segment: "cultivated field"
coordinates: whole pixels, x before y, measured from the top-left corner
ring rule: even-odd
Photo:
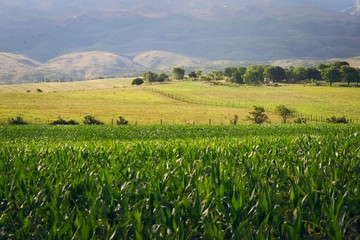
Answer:
[[[287,125],[197,126],[72,126],[64,127],[42,126],[0,126],[0,239],[357,239],[360,234],[360,194],[359,190],[360,158],[360,125],[343,125],[320,124],[316,125]]]
[[[246,117],[254,105],[260,105],[265,107],[272,123],[280,123],[280,118],[273,113],[276,106],[282,104],[297,111],[296,117],[305,117],[310,121],[316,121],[325,122],[326,118],[334,116],[340,117],[344,116],[357,122],[360,118],[360,109],[357,105],[360,101],[359,88],[332,87],[324,86],[284,85],[276,87],[262,86],[225,86],[211,85],[207,83],[191,82],[180,82],[168,84],[150,85],[135,87],[130,85],[132,79],[107,79],[69,83],[46,83],[11,85],[0,85],[0,107],[1,113],[0,122],[6,122],[8,118],[19,115],[33,123],[48,123],[60,116],[66,119],[74,119],[80,123],[85,115],[93,115],[108,124],[113,123],[120,115],[126,118],[132,124],[146,125],[151,124],[230,124],[230,120],[237,114],[241,123],[247,123]],[[40,89],[44,92],[39,93],[36,89]]]
[[[130,85],[131,79],[114,79],[69,83],[47,83],[0,86],[0,120],[5,124],[10,117],[21,116],[33,124],[24,126],[0,125],[0,239],[357,239],[360,235],[359,181],[360,167],[360,124],[276,124],[231,126],[230,121],[236,113],[241,123],[247,123],[245,119],[254,104],[264,106],[272,123],[280,123],[280,118],[273,111],[277,105],[283,104],[296,110],[298,117],[307,117],[309,122],[320,121],[332,116],[360,119],[359,88],[319,87],[296,85],[273,87],[223,86],[194,82],[183,82],[135,87]],[[90,114],[107,123],[107,126],[53,126],[45,125],[59,116],[81,122],[84,116]],[[121,115],[130,121],[129,126],[109,126]]]

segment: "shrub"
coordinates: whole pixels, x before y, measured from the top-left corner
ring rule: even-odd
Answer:
[[[86,125],[103,125],[104,123],[98,120],[93,116],[89,115],[88,115],[84,117],[83,123]]]
[[[237,125],[239,117],[236,113],[233,118],[234,119],[229,120],[231,121],[231,124],[236,125]]]
[[[117,122],[117,125],[127,125],[128,123],[127,119],[126,121],[122,116],[119,116],[119,120],[115,121]]]
[[[306,124],[306,119],[304,118],[297,118],[299,119],[295,119],[294,122],[296,124]]]
[[[44,91],[40,89],[37,89],[36,92],[41,93]]]
[[[50,125],[78,125],[79,123],[74,120],[71,120],[67,121],[63,119],[60,116],[58,119],[50,123]]]
[[[135,78],[134,80],[133,78],[132,85],[142,85],[144,82],[145,81],[141,78]]]
[[[332,118],[327,118],[326,122],[329,123],[346,123],[344,124],[348,123],[348,121],[345,116],[337,118],[334,116],[330,117]]]
[[[11,125],[24,125],[28,124],[22,117],[18,116],[16,118],[12,118],[8,120],[8,123]]]

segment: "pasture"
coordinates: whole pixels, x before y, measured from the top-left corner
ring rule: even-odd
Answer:
[[[8,118],[19,115],[32,123],[44,124],[54,120],[59,116],[68,119],[74,119],[80,123],[85,115],[93,115],[108,124],[113,123],[120,115],[126,118],[132,124],[148,125],[157,124],[205,124],[228,125],[236,113],[239,117],[239,123],[247,123],[246,117],[254,105],[260,105],[265,107],[272,123],[280,123],[280,118],[273,112],[276,106],[282,104],[297,111],[297,117],[305,117],[309,120],[318,120],[323,122],[329,117],[335,116],[339,117],[345,116],[358,122],[360,118],[360,109],[357,105],[360,101],[360,94],[358,88],[294,85],[282,85],[278,87],[260,86],[225,86],[211,85],[207,83],[191,82],[178,82],[167,84],[158,84],[135,87],[131,85],[131,79],[104,79],[90,81],[67,83],[45,83],[10,85],[0,85],[0,122],[5,123]],[[41,93],[35,90],[41,89]]]

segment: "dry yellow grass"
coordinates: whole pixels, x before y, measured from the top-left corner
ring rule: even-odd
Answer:
[[[357,105],[360,101],[360,93],[358,88],[327,87],[318,87],[295,85],[276,87],[258,87],[242,86],[238,87],[220,86],[213,86],[201,83],[184,82],[136,87],[130,85],[132,79],[109,79],[67,83],[43,83],[0,86],[0,122],[6,122],[10,117],[20,116],[33,123],[48,123],[58,118],[71,119],[81,122],[84,116],[92,115],[108,124],[115,122],[119,116],[123,116],[132,124],[194,124],[208,124],[211,119],[211,124],[229,124],[236,113],[239,117],[239,123],[248,123],[245,119],[254,104],[266,107],[268,115],[273,123],[280,123],[280,118],[271,111],[279,104],[283,104],[301,113],[327,117],[336,116],[344,116],[354,119],[360,119],[360,109]],[[174,99],[163,94],[151,91],[151,89],[159,90],[164,93],[174,94],[181,97],[181,101]],[[38,93],[35,89],[42,89],[43,93]],[[199,104],[185,102],[192,101]]]

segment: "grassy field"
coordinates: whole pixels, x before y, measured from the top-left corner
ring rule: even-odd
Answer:
[[[357,105],[360,101],[360,93],[358,88],[332,87],[323,86],[319,87],[298,85],[292,85],[275,87],[261,86],[219,86],[206,83],[183,82],[135,87],[131,86],[131,79],[104,79],[90,81],[67,83],[45,83],[10,85],[0,85],[0,122],[6,122],[8,118],[19,115],[30,122],[35,123],[48,123],[60,116],[66,119],[74,119],[80,123],[85,115],[92,115],[108,124],[114,123],[120,115],[124,117],[132,124],[209,124],[229,124],[234,115],[238,114],[240,123],[247,123],[246,117],[254,105],[264,105],[272,123],[280,123],[280,118],[273,111],[277,105],[283,104],[297,111],[298,117],[303,116],[309,119],[318,116],[318,120],[325,121],[327,117],[335,116],[339,117],[345,116],[349,119],[360,120],[360,109]],[[44,92],[38,93],[36,89],[40,89]]]
[[[332,87],[326,86],[290,85],[281,85],[277,87],[269,86],[236,86],[232,87],[226,86],[219,86],[200,83],[183,82],[176,84],[169,84],[156,86],[155,88],[165,92],[177,95],[187,100],[199,101],[200,103],[204,100],[212,104],[228,106],[251,107],[254,105],[260,105],[265,107],[272,112],[277,105],[283,104],[296,110],[300,113],[307,114],[327,116],[337,115],[360,119],[360,110],[359,106],[360,98],[360,92],[359,88]]]
[[[360,158],[360,125],[319,124],[315,125],[287,125],[197,126],[66,126],[0,126],[0,239],[357,239],[360,234],[360,194],[359,190]]]

